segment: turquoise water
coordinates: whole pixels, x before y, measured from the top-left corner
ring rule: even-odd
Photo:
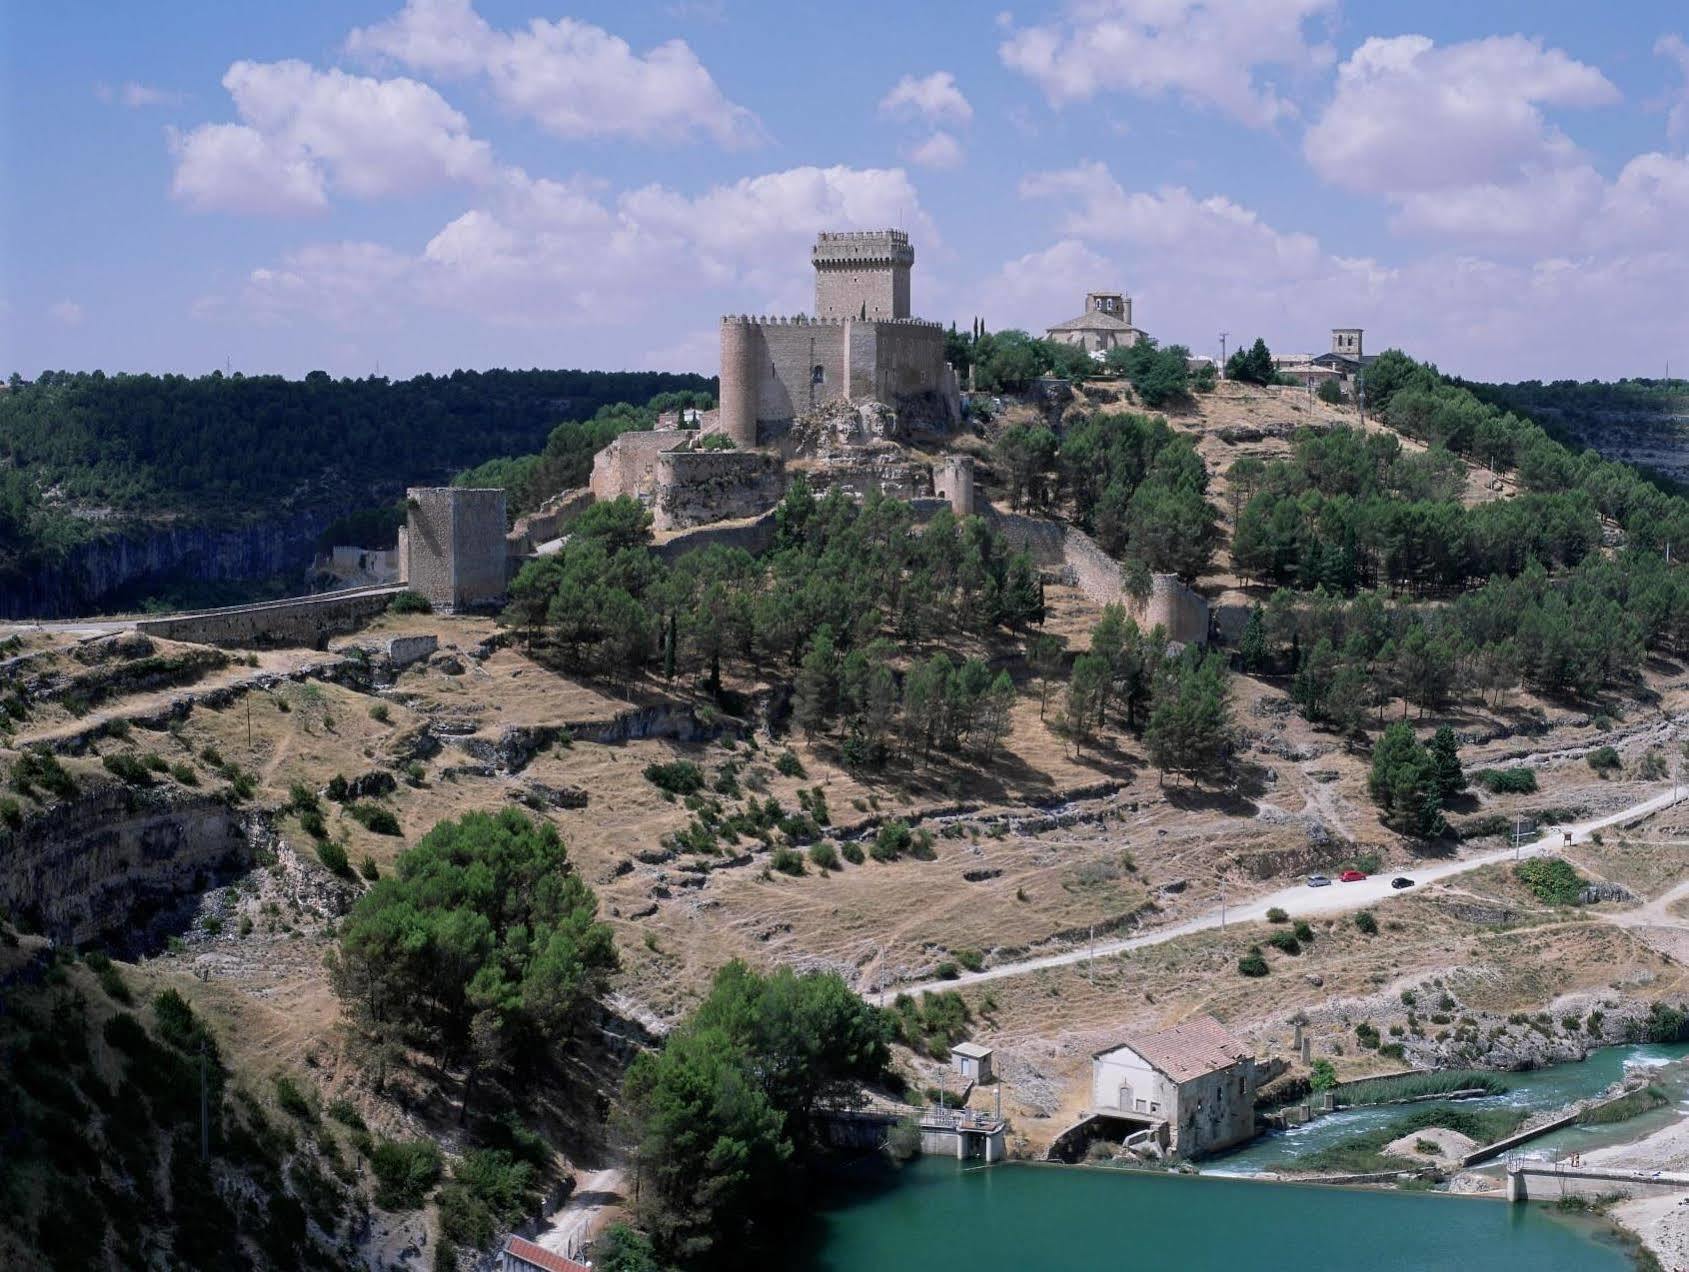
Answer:
[[[1126,1268],[1143,1272],[1316,1272],[1360,1267],[1369,1272],[1468,1272],[1623,1272],[1631,1261],[1594,1231],[1556,1219],[1539,1207],[1437,1195],[1327,1188],[1217,1178],[1012,1163],[973,1169],[945,1159],[919,1159],[898,1172],[877,1172],[821,1216],[813,1248],[794,1252],[791,1266],[810,1272],[1091,1272]]]
[[[1534,1111],[1559,1107],[1596,1094],[1623,1077],[1628,1069],[1640,1066],[1656,1070],[1678,1097],[1689,1083],[1689,1044],[1643,1045],[1597,1048],[1587,1060],[1528,1072],[1498,1074],[1511,1088],[1500,1096],[1457,1102],[1462,1108],[1516,1107]],[[1226,1174],[1252,1174],[1277,1170],[1309,1150],[1325,1147],[1397,1119],[1414,1106],[1382,1106],[1345,1110],[1321,1117],[1301,1128],[1265,1134],[1236,1152],[1204,1161],[1204,1171]],[[1643,1121],[1622,1124],[1623,1134],[1615,1136],[1613,1127],[1566,1130],[1527,1145],[1526,1152],[1548,1151],[1559,1146],[1590,1147],[1619,1138],[1632,1138]],[[1664,1110],[1654,1125],[1672,1115]]]

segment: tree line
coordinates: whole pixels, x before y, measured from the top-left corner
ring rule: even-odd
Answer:
[[[836,657],[866,650],[880,636],[916,646],[960,630],[978,635],[1024,628],[1042,617],[1040,577],[1026,554],[1010,552],[1000,535],[980,517],[958,519],[943,508],[917,533],[910,505],[872,494],[859,505],[837,489],[818,499],[800,477],[776,507],[775,544],[760,557],[718,545],[687,553],[670,566],[648,549],[650,513],[628,498],[590,506],[573,525],[561,552],[529,562],[513,580],[506,620],[568,670],[626,680],[645,672],[704,676],[711,691],[719,691],[724,662],[797,668],[824,629]]]
[[[1097,413],[1072,421],[1060,436],[1043,425],[1020,424],[1005,430],[995,445],[995,457],[1007,480],[1011,505],[1065,511],[1111,555],[1125,560],[1140,573],[1173,573],[1190,582],[1208,569],[1221,537],[1215,508],[1207,501],[1208,472],[1190,440],[1174,432],[1162,418],[1128,413]]]

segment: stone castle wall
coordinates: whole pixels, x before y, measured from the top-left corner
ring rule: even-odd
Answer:
[[[743,448],[752,447],[769,428],[786,424],[825,403],[850,398],[875,398],[900,411],[951,423],[960,415],[954,377],[944,360],[944,330],[939,325],[911,319],[890,321],[728,316],[721,324],[721,428]]]
[[[329,636],[355,630],[385,611],[391,600],[403,588],[394,586],[337,592],[273,602],[231,607],[137,621],[135,629],[145,634],[171,640],[228,647],[320,647]]]
[[[699,451],[673,451],[658,456],[653,528],[659,532],[688,528],[712,522],[754,517],[768,510],[785,492],[784,466],[776,456],[754,451]]]

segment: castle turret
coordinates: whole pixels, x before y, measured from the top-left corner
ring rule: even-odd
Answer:
[[[910,318],[910,273],[915,255],[906,233],[896,230],[860,232],[820,233],[811,252],[816,275],[816,316],[823,319],[885,320]]]
[[[721,431],[740,449],[753,449],[758,441],[757,394],[757,375],[760,368],[758,349],[761,339],[759,326],[743,317],[729,317],[722,319],[719,398]]]
[[[949,499],[952,511],[959,518],[973,515],[975,510],[974,503],[975,462],[972,456],[952,455],[944,458],[934,465],[933,474],[935,495]]]

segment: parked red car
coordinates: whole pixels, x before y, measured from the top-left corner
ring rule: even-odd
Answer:
[[[1350,869],[1342,872],[1339,877],[1340,881],[1345,882],[1351,882],[1362,881],[1368,877],[1364,872],[1354,869]]]

